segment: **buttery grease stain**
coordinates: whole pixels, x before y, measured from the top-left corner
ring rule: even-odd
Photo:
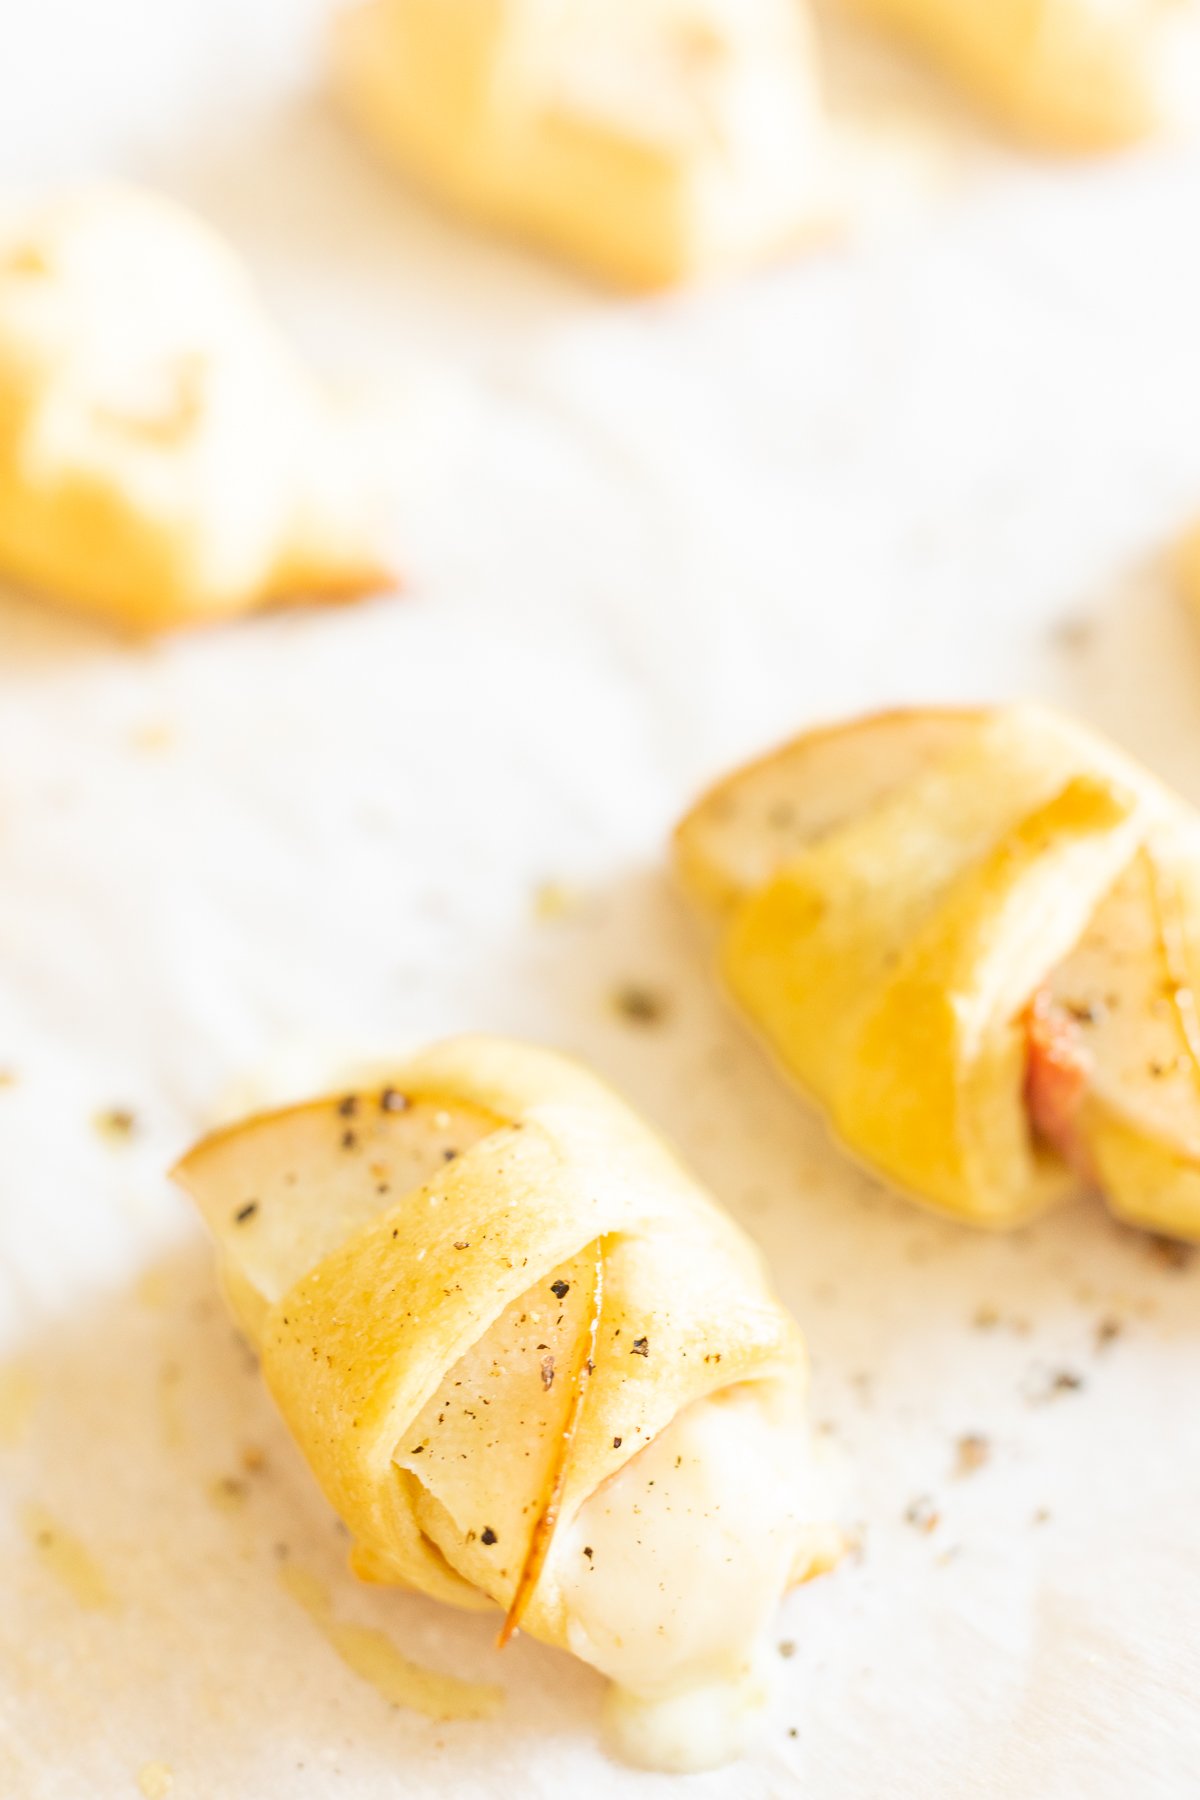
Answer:
[[[70,1593],[80,1607],[88,1611],[115,1610],[118,1603],[101,1568],[81,1541],[63,1527],[54,1516],[41,1506],[30,1504],[24,1508],[22,1516],[26,1532],[43,1565]]]
[[[31,1414],[36,1394],[36,1384],[31,1370],[22,1362],[0,1365],[0,1448],[13,1448],[21,1441]]]
[[[178,1364],[168,1360],[160,1367],[158,1383],[159,1409],[164,1444],[169,1450],[178,1448],[184,1443],[185,1433],[179,1394],[179,1388],[182,1372]]]
[[[139,1772],[137,1779],[139,1791],[145,1800],[166,1800],[173,1785],[174,1777],[171,1767],[164,1762],[152,1762],[144,1765]]]
[[[149,1310],[156,1311],[166,1310],[172,1303],[172,1284],[170,1271],[155,1265],[144,1269],[138,1279],[135,1290],[139,1303]]]
[[[503,1690],[490,1685],[474,1684],[417,1665],[404,1658],[385,1634],[375,1629],[335,1620],[328,1591],[314,1574],[289,1564],[279,1572],[283,1588],[306,1611],[344,1663],[391,1704],[406,1707],[438,1721],[495,1717],[503,1703]]]

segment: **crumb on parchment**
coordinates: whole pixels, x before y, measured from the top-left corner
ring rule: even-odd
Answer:
[[[991,1457],[991,1442],[984,1434],[971,1432],[959,1436],[956,1445],[956,1460],[954,1474],[960,1478],[969,1476],[985,1466]]]
[[[137,1132],[137,1119],[132,1110],[124,1107],[110,1107],[103,1109],[93,1116],[93,1126],[100,1136],[113,1143],[121,1143],[129,1141]]]
[[[936,1530],[940,1522],[940,1513],[930,1496],[922,1495],[911,1501],[906,1508],[904,1514],[905,1522],[923,1534],[929,1534]]]
[[[1164,1268],[1175,1271],[1182,1271],[1189,1267],[1194,1257],[1196,1246],[1178,1239],[1160,1235],[1150,1234],[1148,1238],[1150,1252],[1154,1260]]]
[[[1032,1405],[1044,1404],[1066,1395],[1082,1392],[1086,1385],[1085,1377],[1074,1369],[1062,1367],[1048,1371],[1043,1367],[1039,1369],[1035,1367],[1023,1385],[1024,1398]]]
[[[649,984],[639,981],[626,981],[618,985],[612,996],[612,1005],[617,1014],[626,1021],[640,1027],[656,1026],[663,1023],[669,1011],[669,1001],[662,991]]]

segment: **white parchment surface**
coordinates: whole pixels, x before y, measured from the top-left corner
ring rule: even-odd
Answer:
[[[763,1246],[815,1357],[814,1412],[861,1555],[782,1609],[781,1705],[757,1758],[678,1785],[681,1795],[839,1800],[1136,1800],[1196,1793],[1200,1775],[1200,1262],[1178,1266],[1085,1201],[1014,1237],[987,1240],[918,1213],[854,1172],[720,1004],[663,865],[663,835],[699,784],[729,762],[814,719],[885,701],[1034,694],[1072,706],[1200,800],[1200,636],[1174,596],[1162,553],[1200,505],[1200,164],[1177,152],[1053,170],[1000,153],[898,65],[848,60],[845,109],[859,136],[850,231],[801,264],[693,297],[625,304],[460,231],[405,195],[360,153],[320,97],[316,0],[59,1],[7,15],[0,61],[0,177],[15,184],[103,171],[155,182],[204,210],[247,255],[289,331],[312,359],[402,411],[410,441],[393,533],[410,578],[405,597],[133,648],[13,594],[0,594],[0,1793],[21,1800],[115,1800],[169,1781],[172,1800],[320,1800],[667,1795],[668,1781],[617,1768],[596,1747],[599,1681],[565,1657],[520,1640],[496,1659],[490,1622],[359,1586],[344,1570],[345,1543],[273,1414],[219,1304],[202,1234],[162,1175],[172,1156],[236,1101],[303,1091],[342,1063],[467,1027],[526,1034],[583,1054],[672,1138]],[[393,1709],[348,1670],[278,1581],[285,1556],[326,1581],[338,1616],[385,1628],[406,1655],[507,1689],[499,1721],[441,1726]],[[662,998],[658,1023],[630,1023],[611,1001],[631,981]],[[86,1557],[85,1580],[38,1551],[46,1518]]]

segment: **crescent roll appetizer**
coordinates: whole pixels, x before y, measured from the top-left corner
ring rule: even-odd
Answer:
[[[908,40],[1020,133],[1064,151],[1094,151],[1119,146],[1163,129],[1194,125],[1200,114],[1200,4],[1195,0],[850,0],[857,11]]]
[[[350,597],[387,582],[373,544],[375,501],[356,436],[292,358],[232,254],[206,226],[166,200],[118,187],[95,187],[44,202],[0,222],[0,573],[86,611],[141,631],[213,619],[287,597]]]
[[[333,42],[334,81],[348,113],[384,154],[433,193],[482,224],[526,238],[622,286],[650,289],[759,258],[790,245],[812,227],[818,210],[821,126],[812,36],[802,0],[367,0],[340,17]]]
[[[930,1205],[977,1223],[1002,1227],[1021,1221],[1081,1181],[1100,1190],[1116,1214],[1154,1231],[1200,1238],[1200,843],[1196,816],[1127,757],[1064,718],[1024,704],[997,710],[891,712],[806,735],[720,784],[685,818],[676,835],[677,865],[687,891],[717,926],[724,982],[790,1074],[821,1104],[845,1145],[889,1180]]]
[[[261,1356],[266,1381],[324,1492],[354,1536],[353,1567],[366,1579],[411,1588],[462,1607],[501,1609],[501,1643],[517,1628],[573,1653],[612,1679],[609,1721],[623,1752],[638,1763],[679,1769],[708,1767],[735,1754],[763,1693],[755,1648],[785,1588],[828,1564],[829,1532],[813,1524],[810,1464],[801,1426],[806,1364],[798,1331],[770,1292],[754,1248],[641,1123],[589,1074],[547,1051],[471,1037],[438,1046],[395,1070],[388,1084],[249,1119],[201,1142],[175,1171],[212,1229],[231,1306]]]

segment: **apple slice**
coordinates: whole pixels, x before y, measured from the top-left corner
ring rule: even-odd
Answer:
[[[1133,1213],[1148,1204],[1163,1227],[1194,1232],[1200,1224],[1181,1188],[1200,1180],[1200,1044],[1180,874],[1151,848],[1139,853],[1099,907],[1073,952],[1056,968],[1035,999],[1030,1022],[1027,1089],[1034,1128],[1072,1167],[1101,1186],[1117,1210]]]
[[[1025,1104],[1036,1139],[1055,1150],[1056,1154],[1089,1185],[1095,1182],[1095,1169],[1084,1126],[1084,1115],[1094,1079],[1094,1061],[1073,1012],[1059,1005],[1047,985],[1040,990],[1029,1005],[1026,1020]],[[1087,1020],[1092,1015],[1085,1011],[1080,1017]]]
[[[245,1120],[203,1139],[177,1166],[173,1175],[194,1198],[219,1244],[227,1290],[241,1323],[256,1342],[263,1313],[311,1269],[372,1218],[430,1180],[445,1164],[503,1126],[505,1122],[487,1110],[436,1096],[412,1095],[388,1086],[370,1091],[349,1093]]]
[[[868,809],[958,747],[986,716],[968,711],[885,711],[852,724],[808,733],[723,780],[696,804],[675,831],[676,866],[686,889],[710,911],[727,915],[744,896],[762,887],[806,845]]]
[[[599,1311],[600,1251],[595,1244],[532,1282],[455,1363],[395,1447],[393,1462],[412,1487],[417,1523],[451,1567],[508,1611],[503,1637],[510,1635],[536,1588],[561,1504],[569,1451],[590,1371]],[[246,1120],[207,1139],[182,1160],[174,1174],[198,1202],[220,1246],[224,1276],[236,1313],[256,1342],[267,1310],[372,1219],[429,1182],[448,1162],[507,1125],[503,1118],[476,1105],[387,1087],[337,1096]],[[465,1226],[455,1256],[471,1256],[470,1227]],[[364,1575],[376,1574],[368,1557],[358,1565]]]
[[[501,1649],[518,1627],[537,1586],[558,1524],[569,1465],[570,1453],[583,1409],[589,1378],[593,1370],[603,1299],[603,1254],[599,1246],[595,1248],[589,1308],[585,1330],[578,1342],[569,1375],[567,1411],[554,1453],[548,1462],[524,1564],[497,1643]]]
[[[417,1486],[413,1504],[422,1530],[459,1572],[508,1610],[500,1642],[510,1637],[535,1589],[557,1523],[571,1442],[582,1408],[595,1343],[601,1290],[600,1247],[593,1245],[534,1282],[450,1369],[436,1392],[404,1434],[393,1460]]]

